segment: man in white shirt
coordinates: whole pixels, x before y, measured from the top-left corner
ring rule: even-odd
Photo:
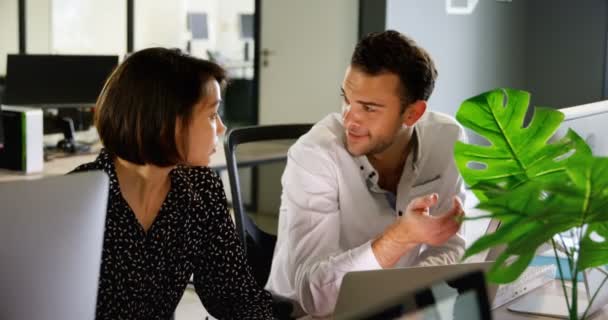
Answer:
[[[456,263],[462,255],[465,245],[457,218],[462,215],[463,185],[453,160],[453,144],[464,137],[463,129],[450,116],[426,111],[428,99],[433,89],[437,73],[429,55],[411,40],[396,31],[369,34],[357,45],[342,85],[344,106],[342,114],[330,114],[296,142],[289,151],[287,165],[282,178],[283,189],[277,242],[270,277],[266,288],[275,294],[297,301],[304,312],[316,316],[324,316],[333,312],[342,279],[346,272],[397,267]]]

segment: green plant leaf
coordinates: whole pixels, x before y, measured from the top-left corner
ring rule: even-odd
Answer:
[[[496,232],[483,236],[470,246],[465,253],[465,258],[472,255],[498,245],[506,245],[505,250],[488,273],[488,279],[498,283],[507,283],[516,279],[526,268],[534,255],[535,250],[545,242],[550,240],[554,234],[566,231],[582,222],[577,219],[582,200],[573,193],[571,189],[576,189],[576,185],[572,183],[566,184],[562,182],[549,185],[531,181],[509,192],[504,192],[500,195],[480,203],[478,208],[491,212],[492,217],[501,220],[501,225]]]
[[[587,268],[602,266],[608,264],[608,222],[602,223],[593,223],[588,226],[580,245],[580,254],[577,262],[580,270],[583,270]]]
[[[578,159],[571,161],[568,165],[568,172],[573,183],[580,189],[584,190],[583,201],[580,210],[583,222],[586,227],[585,231],[580,243],[579,256],[577,263],[579,269],[583,270],[587,268],[600,266],[608,264],[608,158],[594,157],[596,158]]]
[[[510,89],[496,89],[464,101],[456,115],[457,120],[464,126],[490,141],[490,146],[475,145],[457,142],[455,146],[455,158],[456,164],[466,183],[471,186],[478,198],[482,201],[488,198],[490,191],[510,190],[532,179],[547,179],[553,175],[565,176],[565,163],[563,157],[575,157],[582,153],[591,154],[590,149],[582,139],[572,131],[555,143],[548,144],[549,139],[554,135],[564,117],[561,112],[547,108],[536,108],[532,119],[527,127],[523,127],[530,96],[528,92]]]
[[[529,102],[528,92],[509,89],[497,89],[466,100],[457,113],[456,117],[460,123],[488,140],[489,146],[473,145],[457,142],[454,153],[456,164],[463,178],[480,200],[478,207],[490,212],[490,216],[501,221],[501,227],[493,234],[483,236],[467,249],[465,257],[502,244],[505,248],[489,272],[488,279],[500,283],[507,283],[516,279],[529,264],[537,248],[558,234],[570,230],[574,227],[583,227],[584,232],[578,249],[577,270],[608,264],[608,158],[593,158],[590,149],[583,139],[571,130],[559,140],[549,143],[563,119],[563,113],[552,109],[535,108],[533,117],[528,126],[522,127]]]

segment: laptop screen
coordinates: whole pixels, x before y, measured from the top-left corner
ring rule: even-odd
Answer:
[[[362,318],[370,320],[385,319],[408,320],[412,319],[421,320],[486,320],[491,318],[483,275],[481,272],[474,272],[446,281],[442,281],[408,294],[370,313]]]

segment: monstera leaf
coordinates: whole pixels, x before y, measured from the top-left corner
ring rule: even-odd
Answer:
[[[568,230],[580,224],[579,215],[582,197],[576,195],[583,190],[576,190],[572,183],[567,185],[561,184],[544,185],[538,182],[531,181],[520,186],[515,189],[480,203],[477,207],[491,212],[492,217],[501,220],[500,228],[494,233],[483,236],[470,246],[465,253],[465,258],[472,255],[498,245],[505,245],[506,247],[488,273],[488,278],[492,281],[498,283],[508,283],[515,280],[526,268],[534,256],[535,249],[547,241],[551,240],[554,235]]]
[[[455,156],[456,164],[465,181],[473,190],[478,198],[483,201],[492,193],[510,190],[530,180],[540,179],[547,183],[566,179],[564,158],[575,158],[581,155],[590,154],[589,148],[583,140],[571,130],[559,141],[548,144],[549,139],[554,135],[564,117],[561,112],[547,108],[536,108],[530,124],[524,128],[524,120],[528,107],[530,95],[524,91],[509,89],[497,89],[466,100],[456,114],[457,120],[464,126],[490,141],[490,146],[475,145],[458,142],[455,146]]]
[[[578,269],[583,270],[587,268],[600,266],[608,264],[608,158],[587,158],[569,162],[568,171],[572,181],[576,187],[584,192],[582,205],[580,209],[581,225],[584,225],[584,234],[581,239],[577,264]]]
[[[464,179],[476,192],[481,201],[478,207],[490,212],[490,217],[501,220],[501,227],[494,233],[481,237],[464,253],[466,257],[501,244],[506,247],[490,271],[489,278],[494,282],[507,283],[516,279],[525,269],[533,258],[535,249],[558,234],[578,227],[582,232],[576,254],[576,265],[578,270],[608,264],[608,158],[594,158],[587,144],[574,132],[570,131],[558,141],[548,143],[563,120],[563,113],[551,109],[536,108],[532,119],[527,127],[523,126],[525,114],[528,108],[529,96],[527,92],[508,89],[497,89],[472,98],[463,103],[457,114],[459,122],[488,140],[492,145],[484,146],[459,143],[455,146],[455,157],[458,168]]]
[[[480,203],[477,207],[491,212],[493,217],[501,220],[501,226],[495,233],[483,236],[468,249],[464,256],[469,256],[498,245],[506,245],[505,249],[489,272],[488,277],[492,282],[505,283],[513,281],[523,272],[533,258],[536,249],[544,243],[549,241],[557,234],[570,230],[575,227],[582,227],[584,233],[578,249],[577,270],[583,270],[590,267],[600,266],[608,264],[608,158],[596,158],[589,155],[569,162],[566,169],[570,179],[557,183],[546,183],[538,181],[530,181],[508,192]]]
[[[575,279],[582,270],[608,264],[608,158],[593,157],[587,144],[571,129],[565,136],[555,142],[549,143],[563,119],[561,112],[544,108],[536,108],[532,119],[527,127],[523,126],[529,100],[529,93],[508,89],[497,89],[465,101],[457,113],[457,118],[461,124],[487,139],[490,145],[486,146],[457,143],[454,152],[457,166],[463,178],[472,188],[481,201],[477,207],[491,212],[489,216],[501,221],[500,228],[494,233],[483,236],[470,246],[465,253],[465,258],[495,246],[504,246],[505,250],[500,254],[488,274],[489,280],[499,283],[507,283],[516,280],[530,263],[538,247],[544,243],[560,237],[566,230],[574,236],[574,246],[563,246]],[[570,319],[578,319],[577,303],[568,304]],[[572,286],[572,301],[577,301],[577,281]],[[562,278],[562,289],[567,291]]]

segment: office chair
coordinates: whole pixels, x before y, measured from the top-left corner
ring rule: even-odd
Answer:
[[[227,169],[229,178],[237,232],[245,250],[247,261],[251,268],[253,276],[261,287],[265,286],[269,276],[276,240],[276,236],[262,230],[245,211],[239,181],[238,167],[244,164],[251,165],[280,161],[285,161],[287,154],[279,156],[273,155],[266,158],[261,156],[254,160],[237,162],[236,147],[245,143],[287,140],[295,140],[310,130],[313,124],[291,124],[289,125],[270,125],[235,128],[228,133],[224,141]],[[273,308],[276,316],[280,319],[288,319],[293,307],[291,303],[278,297],[273,297]]]

